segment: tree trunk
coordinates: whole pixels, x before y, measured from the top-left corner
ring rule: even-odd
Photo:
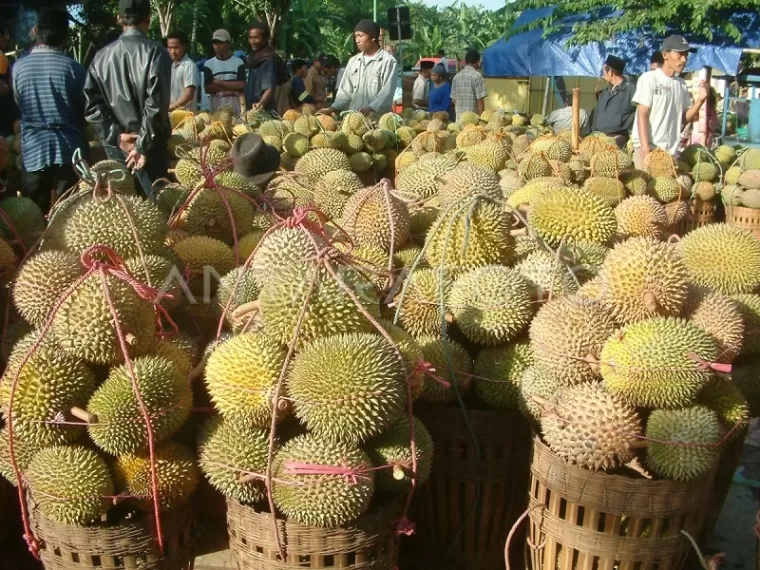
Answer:
[[[153,0],[154,8],[158,15],[160,31],[163,39],[170,33],[175,9],[175,0],[164,0],[162,3],[157,0]]]
[[[191,44],[191,50],[194,54],[196,45],[197,37],[197,33],[199,14],[199,5],[201,0],[195,0],[194,4],[193,15],[193,20],[191,38],[190,42]]]

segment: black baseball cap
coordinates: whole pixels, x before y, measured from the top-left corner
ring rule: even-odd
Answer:
[[[605,61],[605,65],[615,71],[622,76],[626,63],[625,61],[618,57],[613,55],[609,55]]]
[[[669,51],[673,51],[683,53],[696,53],[696,48],[691,47],[684,37],[679,35],[671,35],[664,40],[660,51],[664,53]]]
[[[119,0],[119,16],[126,18],[135,16],[139,18],[147,18],[150,14],[150,0]]]

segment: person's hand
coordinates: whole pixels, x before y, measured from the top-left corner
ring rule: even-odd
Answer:
[[[137,134],[124,133],[119,136],[119,147],[123,152],[128,153],[133,152],[137,138]]]
[[[134,149],[129,152],[126,161],[126,166],[133,174],[144,168],[147,162],[146,156],[142,154],[135,149]]]
[[[169,112],[173,112],[174,110],[178,109],[178,106],[175,104],[171,104],[169,107]]]
[[[361,108],[360,111],[363,115],[368,115],[373,112],[373,109],[370,107],[363,107],[365,108]]]
[[[254,103],[251,108],[254,111],[258,111],[262,110],[262,105],[260,101]]]
[[[708,99],[708,87],[706,81],[701,81],[699,86],[698,93],[698,102],[703,103]]]
[[[651,149],[648,143],[642,143],[640,150],[641,157],[642,159],[646,158],[647,155],[651,153]]]

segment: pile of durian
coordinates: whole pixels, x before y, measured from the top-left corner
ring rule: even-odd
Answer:
[[[735,159],[730,167],[725,170],[725,185],[721,193],[724,204],[728,207],[737,206],[755,209],[760,208],[760,149],[753,148],[739,149],[738,159],[734,153]]]
[[[191,336],[181,333],[159,334],[156,305],[179,307],[180,297],[156,299],[139,284],[161,290],[178,260],[166,244],[168,229],[167,218],[155,204],[136,195],[132,176],[116,163],[105,162],[94,166],[84,180],[55,206],[47,229],[41,211],[25,198],[10,198],[0,204],[16,226],[36,235],[44,231],[40,246],[27,252],[16,251],[17,259],[26,258],[3,293],[10,297],[6,335],[7,359],[0,382],[0,402],[4,426],[0,432],[0,473],[15,485],[18,481],[13,462],[20,472],[20,479],[42,515],[60,524],[85,525],[119,521],[153,511],[154,499],[164,512],[188,503],[202,477],[196,459],[192,434],[187,429],[193,403],[193,390],[187,378],[198,357],[199,347]],[[111,192],[103,191],[98,178],[111,179]],[[152,485],[151,462],[157,473],[157,494]],[[156,448],[152,461],[148,453],[151,437]],[[145,416],[150,419],[150,435]]]

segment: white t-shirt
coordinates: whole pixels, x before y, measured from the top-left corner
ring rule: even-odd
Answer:
[[[638,81],[633,103],[650,108],[649,127],[650,145],[673,153],[677,151],[680,141],[682,116],[691,105],[692,99],[685,81],[679,77],[669,77],[660,69],[642,74]],[[641,144],[638,131],[638,114],[632,127],[632,138],[635,148],[639,148]]]

